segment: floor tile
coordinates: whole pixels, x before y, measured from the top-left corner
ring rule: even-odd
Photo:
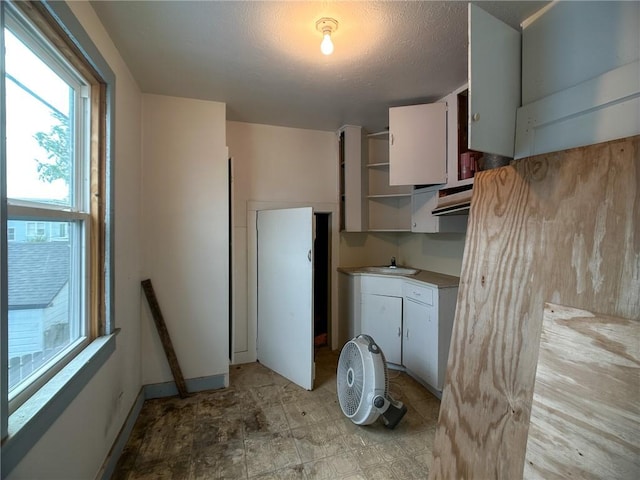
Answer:
[[[342,413],[337,397],[335,374],[339,353],[322,347],[316,353],[316,385],[312,392],[299,387],[258,363],[230,367],[230,388],[198,393],[183,399],[176,397],[151,400],[145,402],[113,475],[114,480],[167,479],[203,480],[208,479],[269,479],[393,480],[426,479],[432,460],[432,449],[440,401],[404,372],[390,371],[391,395],[407,404],[407,413],[395,429],[387,429],[380,420],[369,426],[356,425]]]

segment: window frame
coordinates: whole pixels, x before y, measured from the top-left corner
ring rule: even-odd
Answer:
[[[98,317],[93,317],[89,284],[94,275],[92,270],[97,263],[92,260],[94,255],[101,257],[102,253],[88,248],[92,237],[92,216],[99,212],[90,210],[89,199],[95,188],[103,182],[102,178],[90,179],[88,173],[92,171],[99,171],[99,163],[104,160],[98,157],[90,147],[90,138],[98,138],[100,126],[93,123],[97,117],[91,114],[90,92],[101,80],[94,77],[88,78],[66,59],[49,38],[43,34],[32,19],[15,10],[5,16],[4,28],[8,29],[16,39],[72,89],[73,94],[69,99],[69,114],[73,145],[68,184],[68,202],[63,203],[17,198],[7,198],[7,220],[25,221],[26,241],[52,241],[52,222],[66,222],[76,225],[71,229],[74,233],[69,242],[71,248],[70,271],[70,327],[77,327],[78,338],[72,338],[68,345],[58,354],[49,358],[45,364],[21,382],[8,390],[9,415],[17,409],[97,337],[98,329],[96,325]]]
[[[74,66],[87,78],[100,79],[92,91],[90,101],[92,105],[92,123],[99,126],[91,135],[91,156],[101,160],[90,169],[91,185],[98,185],[97,193],[89,197],[90,227],[92,233],[87,247],[92,250],[91,265],[92,273],[87,289],[90,293],[91,310],[90,315],[97,320],[93,323],[91,335],[95,339],[13,414],[9,415],[7,402],[3,400],[0,407],[2,438],[2,477],[6,477],[24,456],[96,374],[115,351],[115,339],[117,332],[113,316],[114,308],[114,267],[113,193],[114,163],[112,157],[115,147],[115,75],[66,2],[56,2],[47,0],[18,2],[13,0],[0,1],[0,49],[4,49],[4,29],[7,10],[18,11],[31,19],[36,25],[70,61],[78,61]],[[3,399],[8,398],[8,351],[7,278],[7,198],[6,181],[0,181],[0,313],[0,382]],[[4,56],[0,54],[0,138],[6,138],[4,97],[5,93]],[[6,148],[3,140],[0,144],[0,178],[6,178]],[[15,203],[12,209],[21,207]],[[47,216],[46,208],[42,215]]]

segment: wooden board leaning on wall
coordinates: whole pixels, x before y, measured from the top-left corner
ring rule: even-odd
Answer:
[[[469,478],[517,479],[522,478],[543,314],[545,301],[640,321],[640,136],[630,138],[523,159],[507,167],[482,172],[476,177],[469,219],[457,305],[447,372],[435,441],[430,479]]]
[[[545,308],[524,467],[524,477],[534,479],[568,478],[593,479],[640,479],[640,341],[640,322],[600,314],[553,304],[546,304]]]

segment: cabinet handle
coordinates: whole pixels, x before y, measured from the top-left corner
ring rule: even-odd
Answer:
[[[475,122],[479,121],[480,118],[480,114],[478,113],[474,113],[471,118],[472,121]]]
[[[408,340],[409,336],[409,329],[407,329],[406,332],[406,337]]]
[[[392,134],[390,134],[390,141],[391,145],[394,145],[394,135]]]
[[[401,329],[402,328],[398,327],[398,337],[401,337]]]

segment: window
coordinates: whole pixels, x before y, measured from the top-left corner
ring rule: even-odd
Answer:
[[[115,330],[113,322],[113,233],[110,227],[113,173],[109,156],[114,149],[115,76],[66,2],[26,1],[0,1],[0,226],[0,393],[0,424],[2,432],[1,477],[6,477],[100,369],[115,350]]]
[[[5,7],[4,26],[5,136],[6,207],[11,243],[6,245],[7,269],[7,348],[6,354],[9,414],[14,411],[98,336],[105,333],[105,240],[105,208],[100,199],[105,198],[105,84],[47,13],[47,9],[37,2],[15,2]]]
[[[68,229],[69,225],[66,223],[57,223],[59,224],[54,224],[54,228],[55,234],[52,234],[52,238],[55,240],[66,240],[69,238],[68,235]]]
[[[37,240],[45,241],[45,222],[26,222],[26,236],[27,240],[34,241],[39,241]],[[7,143],[10,144],[9,140]]]

